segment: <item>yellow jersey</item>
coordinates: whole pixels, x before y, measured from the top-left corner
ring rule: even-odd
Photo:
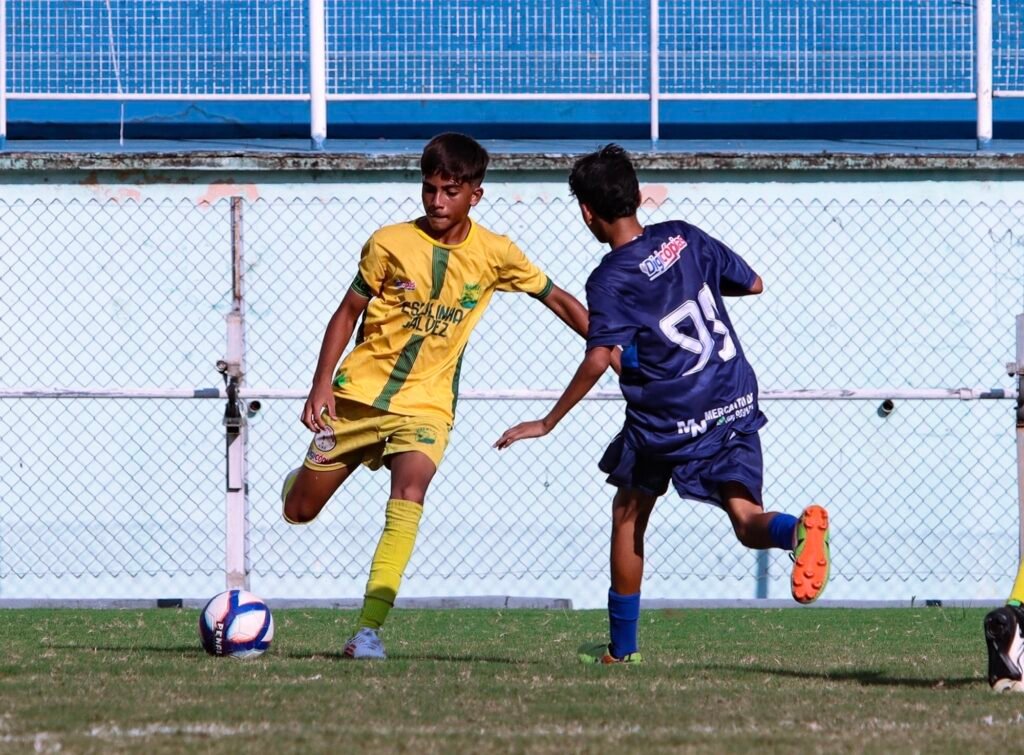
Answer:
[[[452,424],[455,412],[462,357],[472,331],[488,305],[494,291],[523,292],[543,300],[554,286],[546,274],[536,267],[508,237],[492,233],[473,222],[464,242],[453,245],[440,244],[411,221],[381,228],[372,235],[362,249],[359,269],[350,289],[370,299],[352,351],[341,362],[334,378],[335,395],[396,414],[439,417]]]

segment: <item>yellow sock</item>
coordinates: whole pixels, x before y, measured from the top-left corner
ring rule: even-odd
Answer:
[[[387,504],[384,528],[372,560],[363,606],[359,619],[359,626],[379,629],[384,622],[395,600],[402,576],[413,551],[423,507],[419,503],[398,499],[390,499]]]
[[[1024,604],[1024,561],[1022,561],[1019,567],[1008,601],[1009,604],[1018,605]]]

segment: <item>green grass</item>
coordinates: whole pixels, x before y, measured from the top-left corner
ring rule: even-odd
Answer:
[[[1024,738],[1024,695],[994,695],[986,685],[981,609],[663,610],[643,613],[641,637],[646,664],[632,667],[584,667],[576,662],[575,648],[606,635],[604,611],[394,610],[384,639],[391,659],[378,664],[342,660],[339,650],[354,621],[353,613],[325,610],[275,611],[276,635],[271,652],[253,661],[210,658],[199,649],[196,610],[0,610],[0,752],[446,752],[684,752],[688,751],[947,752],[1017,750]]]

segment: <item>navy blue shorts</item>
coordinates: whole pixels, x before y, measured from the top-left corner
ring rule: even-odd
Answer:
[[[607,482],[620,488],[635,489],[657,496],[666,494],[670,480],[681,497],[698,500],[721,506],[721,488],[724,483],[737,482],[745,486],[758,504],[762,506],[763,464],[760,440],[757,431],[742,433],[729,430],[717,448],[707,457],[694,459],[678,454],[656,453],[628,442],[624,433],[619,433],[607,448],[598,467],[608,475]]]

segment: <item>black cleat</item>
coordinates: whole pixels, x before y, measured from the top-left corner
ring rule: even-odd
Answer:
[[[1024,692],[1024,680],[1022,680],[1022,666],[1024,666],[1024,638],[1021,631],[1024,626],[1024,608],[1008,605],[993,610],[987,614],[984,620],[984,627],[988,656],[988,680],[991,687],[997,692],[1008,691]]]

